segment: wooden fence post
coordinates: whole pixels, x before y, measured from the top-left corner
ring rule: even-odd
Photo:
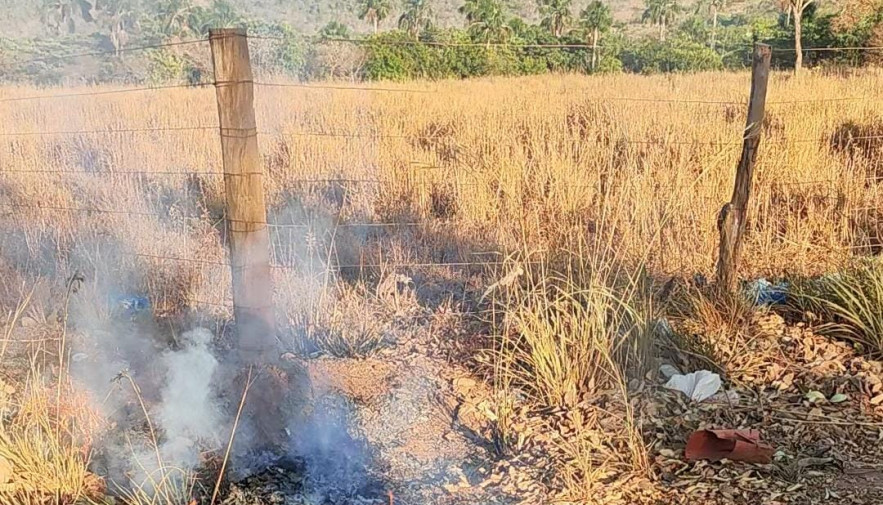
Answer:
[[[731,293],[736,291],[738,279],[738,264],[740,256],[742,239],[745,232],[747,220],[747,208],[755,163],[759,146],[765,107],[771,58],[771,49],[769,45],[755,43],[752,66],[751,90],[741,158],[738,165],[733,193],[730,202],[724,205],[718,217],[718,227],[720,234],[719,255],[717,267],[717,281],[720,288]]]
[[[276,342],[272,281],[269,259],[269,240],[260,155],[258,149],[255,114],[253,106],[254,91],[246,31],[241,29],[214,29],[209,35],[215,78],[226,193],[227,225],[230,249],[232,276],[232,291],[240,354],[247,362],[258,363],[275,360]]]

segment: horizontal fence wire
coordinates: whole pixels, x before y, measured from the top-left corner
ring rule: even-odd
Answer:
[[[153,217],[168,219],[203,220],[206,216],[170,216],[158,213],[128,210],[116,210],[112,209],[72,207],[43,205],[14,204],[10,203],[0,202],[0,208],[25,209],[48,211],[76,213],[95,214],[122,215],[132,216]]]
[[[231,266],[230,262],[207,260],[192,258],[187,258],[159,255],[137,252],[127,253],[129,252],[123,252],[119,255],[141,258],[151,259],[163,261],[168,261],[186,263],[190,263],[223,267],[229,267]]]
[[[523,44],[510,42],[456,42],[413,40],[401,40],[395,41],[352,38],[348,37],[324,37],[318,36],[308,41],[314,44],[327,43],[346,43],[356,45],[370,45],[383,47],[408,46],[446,47],[499,48],[552,49],[603,49],[607,46],[583,43],[527,43]],[[799,52],[859,51],[876,51],[883,50],[883,46],[845,46],[841,47],[809,47],[801,48]],[[269,35],[249,35],[250,39],[288,42],[292,40],[286,37]],[[796,48],[773,47],[772,52],[791,53],[797,52]],[[754,44],[746,44],[742,46],[747,50],[753,48]]]
[[[445,227],[449,226],[453,227],[462,226],[464,222],[448,221],[428,221],[394,222],[345,222],[328,225],[315,225],[307,223],[253,223],[256,224],[263,224],[272,229],[312,229],[320,227],[332,229],[343,228],[398,228],[421,227]],[[232,222],[238,222],[229,218],[225,221]]]
[[[228,300],[223,302],[215,302],[196,299],[192,299],[187,302],[194,305],[200,305],[216,307],[221,308],[232,309],[234,308],[234,304],[232,300]]]
[[[437,136],[398,134],[376,134],[329,132],[291,131],[283,129],[274,129],[272,130],[259,130],[258,134],[263,135],[319,137],[374,140],[395,139],[433,141],[456,140],[451,136]],[[614,144],[619,142],[632,144],[649,145],[655,144],[664,145],[710,145],[714,146],[727,145],[741,145],[741,142],[727,141],[729,142],[707,141],[669,140],[643,140],[621,139],[611,139],[609,143]]]
[[[394,267],[403,268],[422,268],[445,267],[463,268],[474,267],[486,267],[509,265],[514,265],[513,261],[462,261],[440,262],[397,262],[391,261],[382,263],[332,264],[333,268],[342,270],[347,269],[374,269]],[[270,267],[276,269],[301,269],[303,265],[280,264],[275,264]],[[545,263],[536,261],[526,263],[540,265]],[[478,253],[481,254],[501,254],[497,252]],[[524,265],[524,262],[520,262],[519,265]]]
[[[848,51],[879,51],[883,50],[883,46],[844,46],[842,47],[817,47],[801,48],[799,52],[825,52]],[[797,48],[771,48],[771,52],[788,53],[793,53],[797,52]]]
[[[493,180],[482,182],[464,182],[445,180],[362,179],[350,178],[293,178],[282,180],[285,184],[296,185],[399,185],[414,187],[427,187],[448,186],[455,189],[465,187],[490,187],[497,183]],[[219,167],[218,171],[103,171],[35,170],[0,170],[0,174],[57,174],[61,175],[120,176],[150,177],[155,176],[201,176],[224,177],[231,176],[266,175],[262,173],[248,174],[224,174]],[[50,207],[35,205],[0,203],[1,206],[82,212],[106,213],[115,211],[105,209],[58,207]],[[844,181],[844,179],[818,179],[807,181],[779,181],[772,183],[778,186],[798,186],[818,184],[833,184]],[[652,183],[654,186],[668,188],[673,190],[678,188],[705,189],[717,187],[713,184],[679,183],[667,183],[661,181]],[[564,186],[571,189],[593,189],[596,184],[561,184],[551,180],[550,186]],[[456,167],[420,165],[418,170],[456,171]],[[883,176],[862,177],[861,181],[878,183],[883,181]],[[538,181],[526,180],[522,184],[534,184]],[[370,226],[374,223],[363,223],[358,226]],[[255,223],[259,224],[280,225],[277,223]],[[149,214],[161,217],[161,214]],[[193,219],[197,219],[201,216],[194,216]],[[883,139],[883,136],[873,137]]]
[[[0,137],[103,135],[143,133],[154,133],[192,131],[219,131],[220,127],[216,125],[195,126],[105,129],[83,130],[36,131],[28,132],[0,132]],[[257,131],[259,135],[319,137],[376,140],[389,139],[398,139],[432,141],[456,140],[450,136],[435,136],[402,134],[319,132],[290,131],[283,129]],[[737,141],[705,141],[660,139],[654,140],[639,140],[618,138],[609,140],[609,144],[622,143],[645,145],[705,145],[716,146],[741,145],[744,139]],[[832,140],[845,141],[856,141],[882,139],[883,135],[868,135],[862,136],[840,135],[833,135],[824,137],[797,139],[762,139],[762,143],[777,144],[827,142]]]
[[[257,131],[259,135],[322,137],[337,138],[374,140],[391,139],[422,140],[426,141],[455,140],[452,136],[437,136],[394,134],[362,134],[356,133],[322,132],[287,131],[283,129]],[[657,139],[653,140],[641,140],[617,138],[605,142],[611,145],[619,143],[642,145],[681,145],[714,146],[741,146],[745,139],[730,141],[706,141]],[[761,136],[761,144],[781,145],[792,143],[823,143],[835,140],[845,142],[867,140],[883,139],[883,135],[867,135],[863,136],[835,135],[830,136],[798,139],[765,139]],[[595,144],[606,143],[597,140]]]
[[[371,45],[383,47],[406,46],[451,47],[488,47],[495,48],[500,47],[561,49],[574,48],[590,49],[595,48],[603,50],[603,46],[596,46],[591,44],[573,43],[525,44],[518,44],[501,42],[479,43],[460,43],[436,41],[422,41],[418,40],[404,41],[388,41],[338,37],[315,37],[308,41],[314,44],[331,43],[343,43],[357,45]],[[248,35],[248,39],[290,42],[290,38],[268,35]]]
[[[123,94],[135,92],[145,92],[183,88],[199,88],[213,85],[213,81],[204,81],[195,83],[166,85],[138,87],[114,90],[108,90],[84,92],[66,93],[57,94],[35,95],[19,97],[4,98],[0,99],[0,103],[45,100],[66,98]]]
[[[215,125],[175,126],[143,128],[112,128],[108,129],[74,130],[39,131],[23,132],[0,132],[0,137],[42,136],[86,135],[106,135],[140,133],[154,133],[190,131],[208,131],[219,132],[219,126]]]
[[[443,261],[439,262],[423,261],[410,261],[400,262],[396,261],[344,264],[330,263],[328,268],[339,269],[374,268],[393,267],[423,268],[432,267],[485,267],[509,265],[522,265],[526,264],[537,265],[544,264],[540,261],[528,262],[517,262],[498,260],[494,261]],[[230,267],[231,263],[227,261],[206,260],[194,258],[186,258],[135,252],[118,252],[117,255],[175,262],[200,264],[223,267]],[[283,270],[302,269],[304,264],[283,264],[278,263],[271,265],[271,269]],[[478,256],[485,256],[489,255],[502,256],[502,251],[484,251],[471,254]]]
[[[830,103],[836,103],[853,101],[876,102],[881,101],[881,98],[860,97],[839,97],[816,99],[801,99],[789,100],[769,101],[765,103],[768,105],[778,105],[801,104]]]
[[[367,86],[353,86],[330,84],[289,83],[277,83],[253,81],[254,86],[277,88],[295,88],[313,90],[340,90],[359,91],[380,92],[407,93],[426,94],[433,93],[435,91],[406,88],[398,88]],[[229,83],[220,82],[216,85],[223,85]]]
[[[54,55],[49,55],[23,60],[16,60],[7,62],[0,64],[0,69],[4,66],[22,66],[34,63],[85,57],[109,56],[140,51],[198,44],[208,42],[208,38],[195,39],[137,46],[123,47],[118,49]]]
[[[113,177],[136,177],[159,176],[206,176],[223,177],[224,175],[222,167],[217,171],[130,171],[108,170],[32,170],[28,169],[8,170],[0,170],[0,174],[47,174],[70,175],[106,176]]]

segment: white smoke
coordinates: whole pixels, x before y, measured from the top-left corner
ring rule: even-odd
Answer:
[[[98,448],[101,455],[98,472],[107,476],[112,485],[121,488],[139,488],[149,494],[163,480],[184,479],[201,464],[200,454],[202,449],[217,450],[229,429],[220,395],[219,376],[220,364],[214,353],[213,335],[208,329],[198,328],[182,333],[176,350],[157,343],[156,327],[146,323],[117,322],[117,331],[104,331],[92,321],[79,321],[94,323],[82,333],[91,346],[85,349],[74,349],[75,354],[89,355],[75,364],[72,373],[79,383],[93,393],[93,398],[103,402],[95,406],[108,418],[110,431],[99,439]],[[153,435],[143,428],[146,420],[153,427]],[[147,420],[141,406],[142,401],[146,410]]]
[[[206,329],[198,328],[182,334],[183,349],[178,351],[166,351],[161,358],[163,367],[166,371],[165,380],[155,418],[164,433],[165,441],[159,449],[162,457],[180,467],[191,469],[199,463],[198,442],[203,441],[216,445],[220,438],[221,422],[223,418],[213,386],[216,372],[219,364],[211,349],[213,335]]]

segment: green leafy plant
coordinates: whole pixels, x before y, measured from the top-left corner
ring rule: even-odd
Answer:
[[[688,72],[714,70],[723,68],[721,56],[703,44],[679,38],[666,42],[647,40],[625,47],[620,56],[625,70],[641,73]]]
[[[428,0],[405,0],[403,4],[404,10],[399,18],[398,23],[399,28],[406,31],[415,40],[419,40],[420,33],[432,27],[432,10],[427,1]]]
[[[602,35],[608,31],[612,25],[613,19],[609,6],[598,0],[593,0],[581,11],[578,23],[584,37],[589,40],[592,46],[591,59],[591,71],[597,70],[600,53],[598,45]]]
[[[857,343],[874,355],[883,355],[883,265],[877,258],[857,261],[835,274],[816,279],[796,282],[792,291],[794,305],[801,311],[809,311],[821,317],[824,323],[816,327],[817,331]]]
[[[642,15],[642,21],[646,22],[650,22],[658,27],[659,31],[659,41],[665,41],[667,27],[673,23],[680,9],[677,0],[645,0],[646,8]]]
[[[503,4],[497,0],[468,0],[459,8],[459,12],[466,17],[468,31],[475,41],[484,43],[489,46],[494,43],[502,43],[507,41],[512,32],[512,28],[507,23],[506,15]]]
[[[539,11],[542,17],[541,26],[547,29],[554,37],[562,37],[573,21],[573,16],[571,10],[571,0],[538,0]]]
[[[379,23],[388,16],[391,10],[391,5],[389,0],[363,0],[358,7],[358,18],[371,24],[373,28],[373,33],[377,34],[379,30]]]

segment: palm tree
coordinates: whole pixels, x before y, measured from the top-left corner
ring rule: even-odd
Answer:
[[[101,14],[100,22],[108,32],[108,37],[114,49],[116,56],[120,56],[122,50],[129,40],[129,30],[137,26],[138,20],[137,9],[132,0],[102,0],[96,2],[95,7]]]
[[[428,30],[432,24],[431,15],[432,17],[432,11],[426,0],[403,0],[404,11],[399,18],[398,23],[399,28],[408,32],[415,40],[419,39],[420,32],[424,30]]]
[[[242,16],[237,12],[232,4],[227,0],[213,0],[212,4],[207,8],[199,6],[190,9],[187,20],[187,24],[192,30],[205,35],[211,28],[221,28],[234,27],[242,24],[243,20]]]
[[[598,43],[600,39],[600,35],[608,30],[612,25],[613,20],[610,8],[599,0],[593,0],[581,11],[578,23],[584,34],[591,36],[592,52],[591,69],[595,71],[598,61]]]
[[[547,29],[556,37],[561,37],[572,22],[571,4],[571,0],[539,0],[538,5],[540,13],[543,17],[540,25]]]
[[[60,33],[62,26],[66,27],[69,33],[74,33],[76,28],[75,19],[78,17],[87,22],[95,21],[92,15],[93,4],[87,0],[42,0],[41,17],[43,21],[52,31],[56,35]]]
[[[716,35],[718,24],[718,18],[720,11],[726,7],[729,1],[730,0],[701,0],[697,5],[697,15],[700,9],[707,8],[711,15],[712,21],[712,26],[710,42],[710,46],[713,51],[716,47]]]
[[[359,9],[358,15],[359,19],[367,21],[373,25],[373,33],[378,33],[379,23],[389,15],[391,8],[389,0],[362,0]]]
[[[466,17],[468,28],[474,39],[484,41],[489,47],[492,42],[501,42],[505,41],[512,29],[507,23],[503,5],[497,0],[468,0],[457,10]]]
[[[793,18],[794,27],[795,67],[795,73],[799,73],[802,68],[803,63],[802,44],[802,17],[805,10],[812,4],[814,0],[780,0],[780,8]]]
[[[324,39],[344,39],[349,38],[350,34],[349,29],[346,25],[337,21],[331,21],[323,27],[319,32],[319,36]]]
[[[677,0],[645,0],[645,4],[646,8],[642,16],[642,20],[651,22],[659,27],[659,33],[660,41],[665,41],[666,27],[674,21],[679,9]]]
[[[157,5],[156,9],[162,33],[168,36],[184,36],[191,28],[189,25],[190,16],[194,9],[191,0],[162,0]]]

